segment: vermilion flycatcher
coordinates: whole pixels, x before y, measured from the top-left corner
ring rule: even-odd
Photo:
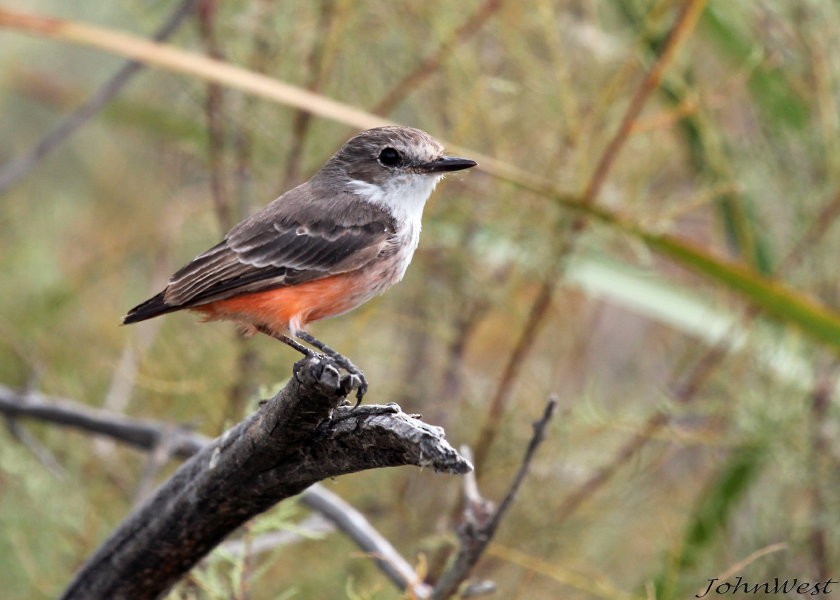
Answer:
[[[133,323],[185,308],[203,313],[206,320],[233,320],[252,332],[259,331],[276,338],[308,356],[312,352],[286,334],[304,341],[331,357],[350,374],[356,376],[357,398],[360,402],[368,386],[363,374],[353,363],[303,330],[307,323],[350,311],[401,280],[418,244],[423,207],[443,174],[476,166],[473,160],[444,156],[442,145],[422,130],[404,127],[381,127],[362,132],[348,141],[310,180],[289,191],[231,229],[223,240],[177,271],[162,292],[129,311],[122,322]]]

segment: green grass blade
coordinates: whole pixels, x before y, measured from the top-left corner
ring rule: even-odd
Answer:
[[[768,278],[741,265],[718,258],[703,249],[683,240],[669,236],[652,234],[637,229],[636,234],[653,249],[692,270],[723,284],[780,321],[796,325],[810,337],[832,346],[836,350],[840,350],[840,314],[810,298],[795,291],[780,281]]]
[[[532,191],[550,196],[564,207],[581,212],[644,242],[654,251],[670,258],[682,266],[721,284],[724,288],[736,293],[782,323],[796,326],[811,339],[821,342],[840,352],[840,314],[815,300],[794,290],[781,281],[767,277],[743,265],[721,258],[690,242],[673,236],[651,232],[609,210],[582,203],[576,197],[534,187],[530,185],[524,186]]]

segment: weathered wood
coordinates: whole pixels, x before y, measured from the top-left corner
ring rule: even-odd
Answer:
[[[99,598],[157,598],[166,592],[179,578],[238,526],[282,500],[297,494],[317,481],[366,469],[410,464],[452,473],[466,473],[472,466],[445,441],[442,429],[424,423],[402,412],[396,405],[351,407],[341,405],[350,389],[330,360],[311,357],[296,364],[294,377],[277,396],[263,405],[255,414],[235,426],[193,456],[140,507],[125,520],[81,568],[62,597],[68,600]]]

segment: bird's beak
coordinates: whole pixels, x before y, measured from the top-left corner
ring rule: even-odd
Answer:
[[[474,160],[454,157],[444,156],[437,160],[421,164],[417,167],[421,172],[430,173],[441,173],[457,171],[477,166],[477,164]]]

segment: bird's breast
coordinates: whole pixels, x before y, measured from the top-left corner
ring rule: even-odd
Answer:
[[[419,222],[415,223],[409,222],[399,229],[388,241],[385,247],[376,260],[365,268],[372,270],[374,278],[379,279],[384,289],[400,281],[403,277],[412,259],[419,242],[420,228]]]

